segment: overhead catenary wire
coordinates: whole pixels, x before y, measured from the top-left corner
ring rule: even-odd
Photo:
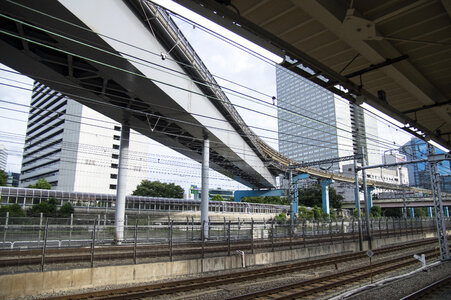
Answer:
[[[286,140],[286,141],[294,144],[303,145],[316,145],[314,144],[303,143],[291,140]],[[249,126],[252,128],[258,129],[263,131],[267,131],[271,132],[276,133],[276,131],[260,127]],[[301,137],[301,136],[293,134],[286,133],[282,133],[283,135],[291,137]],[[265,139],[269,139],[280,140],[280,138],[278,139],[268,136],[260,136]],[[12,104],[16,104],[15,103],[3,100],[0,99],[0,103],[1,102]],[[209,129],[217,129],[229,131],[228,129],[220,128],[209,127]],[[324,142],[324,141],[313,138],[306,138],[304,139],[310,140],[314,140]],[[147,127],[138,127],[135,129],[147,129]],[[28,113],[28,112],[16,110],[15,111],[24,113]],[[44,109],[42,109],[38,107],[35,107],[43,111],[47,111]],[[15,105],[25,106],[27,106],[23,104],[17,104]],[[170,120],[174,120],[176,121],[179,119],[175,119],[171,118]],[[1,109],[5,109],[10,110],[12,109],[4,108],[0,108]],[[170,135],[177,136],[179,135],[175,134],[171,133],[173,134]],[[328,148],[330,147],[324,146],[324,148]],[[343,146],[348,146],[352,147],[349,145],[345,145]],[[330,149],[336,149],[332,147],[331,147]],[[99,119],[95,119],[96,122]],[[75,121],[71,120],[69,121],[73,122]],[[49,118],[52,116],[48,116]],[[231,148],[233,149],[233,145]],[[73,116],[76,117],[78,116]]]
[[[86,29],[86,28],[83,30],[88,30],[90,29]],[[73,26],[79,26],[77,25],[73,24],[75,25]],[[49,15],[45,14],[43,15],[47,15],[47,16]],[[343,129],[339,128],[337,129],[341,129],[341,130]],[[111,38],[110,36],[109,38]],[[179,61],[178,63],[180,63]],[[128,43],[128,45],[129,45],[129,44]],[[147,50],[147,52],[148,52],[148,51]],[[191,67],[192,67],[192,66],[191,65]],[[318,88],[319,88],[319,87],[318,86]],[[305,117],[305,116],[304,115],[304,117]]]

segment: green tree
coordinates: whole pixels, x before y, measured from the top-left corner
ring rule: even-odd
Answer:
[[[8,176],[6,172],[2,170],[0,170],[0,186],[6,186],[7,184],[7,182]]]
[[[7,211],[8,213],[9,211],[9,217],[25,217],[25,215],[26,215],[24,210],[22,210],[21,206],[17,204],[9,204],[11,205],[7,205],[0,207],[0,216],[5,216]]]
[[[318,206],[322,206],[322,189],[319,184],[315,184],[305,189],[299,189],[299,202],[306,206],[311,207]],[[329,200],[331,208],[341,209],[343,197],[337,194],[336,190],[331,186],[329,188]]]
[[[234,196],[230,196],[232,197],[229,197],[227,201],[233,202],[234,200]]]
[[[240,202],[253,203],[273,204],[280,205],[290,205],[289,201],[286,197],[274,196],[265,196],[263,197],[243,197]]]
[[[336,221],[337,219],[337,214],[335,210],[336,209],[330,209],[330,214],[329,216],[332,221]]]
[[[428,216],[427,209],[428,208],[422,207],[418,207],[414,209],[415,215],[417,217],[424,217]]]
[[[373,217],[377,218],[381,217],[381,207],[379,206],[372,206],[371,209],[371,213],[370,213]]]
[[[44,189],[48,189],[49,191],[52,187],[51,185],[46,179],[42,178],[40,179],[38,179],[36,183],[31,185],[28,185],[27,188]]]
[[[330,206],[333,208],[337,209],[341,209],[342,207],[343,196],[337,194],[337,193],[334,187],[330,186],[329,189],[329,196]]]
[[[28,210],[27,215],[29,216],[36,217],[40,216],[40,212],[41,214],[42,212],[45,217],[52,217],[57,216],[57,206],[56,204],[57,202],[55,198],[49,198],[51,199],[41,201],[41,203],[35,204]]]
[[[315,218],[316,220],[325,218],[326,214],[325,216],[324,210],[319,207],[315,205],[312,210],[314,216],[314,220]]]
[[[63,217],[68,217],[72,214],[74,213],[74,209],[70,202],[65,202],[61,207],[58,212],[58,216]]]
[[[173,198],[183,198],[184,192],[183,188],[173,183],[168,184],[166,183],[162,183],[158,181],[153,181],[143,180],[137,187],[133,194],[133,195],[140,196],[156,197]]]
[[[298,211],[298,215],[300,219],[301,218],[308,220],[312,220],[314,217],[313,211],[312,211],[308,209],[304,206],[300,206]]]
[[[280,214],[275,216],[275,222],[281,224],[285,224],[287,221],[287,215],[284,213],[280,213]]]
[[[402,216],[402,212],[401,208],[384,208],[382,214],[387,217],[396,217],[398,218]]]
[[[212,196],[211,199],[213,201],[224,201],[223,197],[221,195],[217,194],[216,194]]]

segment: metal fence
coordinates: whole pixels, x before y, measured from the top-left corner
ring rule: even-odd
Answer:
[[[108,219],[105,214],[104,218],[89,219],[85,218],[46,218],[42,216],[38,218],[20,218],[0,217],[0,223],[1,249],[25,249],[42,248],[45,242],[47,248],[84,247],[94,245],[115,245],[115,233],[114,220]],[[241,240],[279,238],[302,238],[349,235],[357,235],[359,228],[358,219],[326,220],[301,220],[292,226],[287,224],[280,224],[273,221],[265,222],[247,222],[238,219],[232,220],[225,220],[221,222],[210,222],[208,226],[208,241],[214,241]],[[193,218],[186,218],[185,222],[171,220],[152,222],[150,218],[141,218],[137,217],[129,217],[124,228],[124,239],[121,244],[162,244],[175,243],[186,243],[203,240],[202,231],[203,224]],[[378,237],[407,231],[418,232],[425,228],[434,228],[435,224],[434,219],[428,218],[414,218],[410,219],[394,218],[379,218],[370,220],[369,229],[373,236]],[[366,223],[362,222],[363,236],[367,235]],[[446,218],[446,224],[450,226],[450,219]]]
[[[284,250],[303,247],[359,241],[359,224],[356,219],[328,220],[301,220],[293,225],[276,223],[273,219],[269,222],[246,222],[237,219],[203,224],[193,218],[187,218],[184,222],[168,219],[164,221],[153,222],[148,218],[129,218],[124,228],[124,239],[119,246],[115,242],[115,229],[113,220],[106,218],[87,219],[83,218],[44,218],[0,218],[1,250],[2,256],[0,274],[21,272],[66,269],[77,267],[90,267],[106,265],[128,264],[220,256],[268,251]],[[434,219],[428,218],[404,219],[382,218],[370,220],[368,229],[374,239],[390,236],[404,236],[413,240],[415,233],[435,232]],[[367,240],[367,228],[363,222],[362,227],[363,240]],[[450,226],[449,217],[445,222]],[[208,230],[204,230],[204,226],[208,226]],[[203,236],[205,231],[209,236]]]

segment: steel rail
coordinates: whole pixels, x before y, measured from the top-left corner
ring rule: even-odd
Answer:
[[[387,261],[375,264],[369,270],[368,266],[360,267],[345,271],[317,278],[266,290],[230,298],[227,300],[250,299],[296,299],[296,298],[314,294],[335,288],[335,287],[348,285],[351,283],[366,279],[375,275],[384,273],[388,273],[400,268],[406,267],[406,266],[418,263],[411,255],[408,255]],[[430,254],[426,257],[430,258],[434,257],[434,250],[425,251],[425,254]]]
[[[67,295],[49,298],[54,300],[73,299],[133,299],[171,294],[179,292],[202,289],[212,287],[233,283],[246,281],[290,273],[298,272],[304,270],[312,269],[328,265],[335,265],[342,262],[353,261],[357,259],[364,259],[366,256],[365,252],[360,252],[356,253],[346,254],[339,256],[287,264],[254,270],[241,271],[229,274],[208,276],[199,278],[160,283],[143,286],[117,289],[111,290],[86,293],[74,295]],[[397,250],[402,250],[410,246],[404,244],[398,246],[375,250],[375,255],[380,255],[384,253],[391,253]],[[429,251],[433,253],[434,249]]]

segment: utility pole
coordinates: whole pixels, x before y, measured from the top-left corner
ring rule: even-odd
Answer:
[[[443,210],[441,194],[440,185],[440,179],[437,167],[437,160],[432,158],[435,154],[435,150],[432,145],[428,144],[428,154],[429,168],[431,180],[431,187],[433,194],[434,207],[436,219],[437,234],[439,241],[439,246],[440,250],[441,260],[448,260],[450,257],[446,228],[445,222],[443,216]]]

